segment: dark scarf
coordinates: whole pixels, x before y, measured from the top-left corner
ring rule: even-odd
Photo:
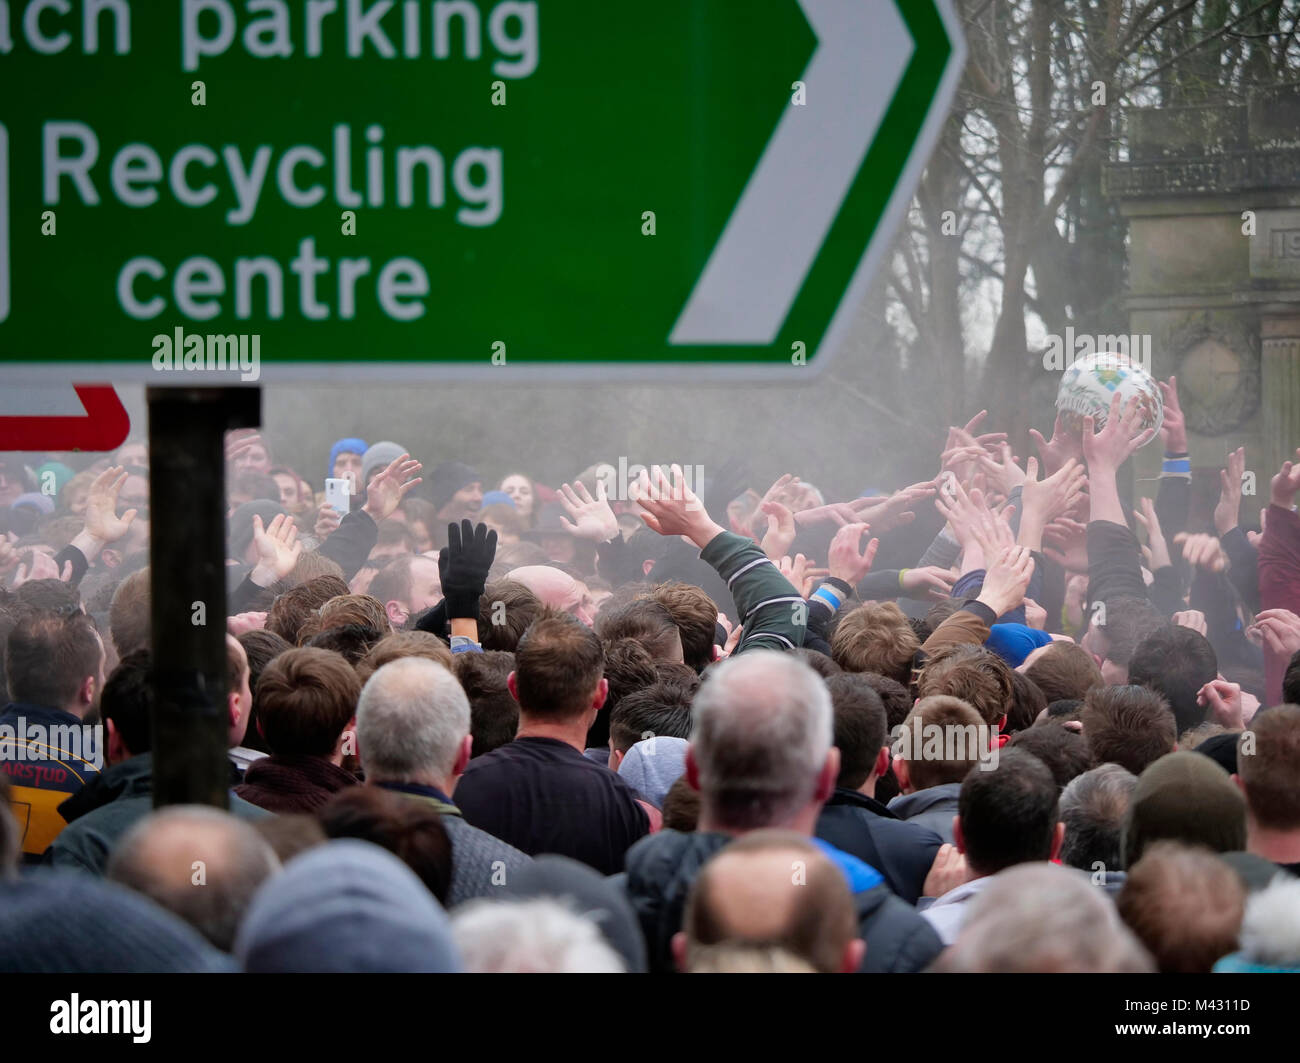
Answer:
[[[242,799],[276,813],[310,813],[327,803],[333,794],[359,781],[352,774],[323,758],[313,756],[273,754],[252,763],[245,774],[244,782],[233,790]]]

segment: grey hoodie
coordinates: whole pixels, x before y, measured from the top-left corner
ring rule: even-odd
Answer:
[[[961,783],[948,783],[920,790],[910,794],[900,795],[889,802],[888,807],[899,819],[919,824],[937,832],[949,845],[954,843],[952,823],[957,813]]]

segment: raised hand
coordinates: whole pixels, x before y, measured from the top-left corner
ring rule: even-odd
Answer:
[[[787,506],[775,501],[762,502],[760,508],[761,512],[767,515],[767,531],[762,540],[761,547],[769,559],[776,561],[787,554],[796,537],[797,531],[794,515]]]
[[[913,599],[935,601],[942,600],[950,596],[956,577],[952,571],[936,566],[925,566],[904,571],[899,582],[905,596]]]
[[[998,618],[1021,604],[1033,572],[1034,562],[1030,551],[1023,547],[1012,545],[1004,548],[987,570],[978,600],[988,606]]]
[[[1177,389],[1176,377],[1171,375],[1168,382],[1157,382],[1162,396],[1163,408],[1163,420],[1160,432],[1164,448],[1166,453],[1185,453],[1187,449],[1187,439],[1184,414],[1181,409]]]
[[[879,540],[873,537],[865,547],[860,549],[862,536],[871,529],[865,521],[842,526],[832,539],[828,554],[828,565],[829,575],[855,587],[870,570],[879,546]]]
[[[782,557],[778,563],[778,567],[782,574],[798,591],[804,599],[810,596],[817,580],[829,574],[829,570],[824,568],[813,568],[804,554],[798,553],[792,558],[788,556]]]
[[[298,532],[293,518],[286,514],[277,514],[265,529],[261,517],[253,514],[253,541],[257,551],[258,559],[249,577],[255,585],[265,587],[287,577],[298,563],[302,550],[302,543],[297,541]]]
[[[1070,572],[1084,574],[1088,573],[1088,558],[1086,534],[1086,525],[1070,518],[1060,517],[1048,524],[1044,530],[1043,539],[1045,543],[1051,543],[1053,547],[1043,546],[1043,554]]]
[[[1224,572],[1228,566],[1228,558],[1217,537],[1204,533],[1188,533],[1184,532],[1174,536],[1174,543],[1182,546],[1184,559],[1190,566],[1203,568],[1212,573]]]
[[[1271,480],[1271,504],[1277,505],[1285,509],[1292,509],[1295,496],[1300,489],[1300,463],[1294,463],[1288,460],[1284,462],[1281,469]],[[1300,458],[1300,448],[1295,452]]]
[[[1197,704],[1211,710],[1214,721],[1230,730],[1241,730],[1246,724],[1241,687],[1219,677],[1206,684],[1197,692]]]
[[[320,507],[314,527],[314,533],[317,539],[322,541],[338,528],[341,522],[341,518],[331,504],[327,503]]]
[[[561,504],[570,519],[561,518],[563,525],[574,537],[598,543],[611,541],[619,536],[619,527],[617,518],[608,502],[607,494],[603,481],[597,480],[597,497],[593,498],[584,484],[579,481],[574,487],[566,483],[561,485],[558,493]]]
[[[709,515],[698,498],[686,484],[680,465],[671,465],[672,481],[657,464],[651,470],[642,472],[636,483],[636,502],[642,510],[642,521],[660,535],[683,535],[701,549],[724,530]]]
[[[1009,444],[1004,442],[1000,446],[997,458],[984,453],[979,457],[979,465],[987,477],[989,485],[1007,496],[1017,487],[1021,486],[1026,481],[1026,473],[1018,464]]]
[[[1062,415],[1058,413],[1054,423],[1052,439],[1048,442],[1036,429],[1030,429],[1029,433],[1043,460],[1045,474],[1050,476],[1072,459],[1082,462],[1084,456],[1080,432],[1068,430],[1064,425]]]
[[[1072,458],[1054,473],[1040,481],[1038,477],[1038,461],[1031,457],[1027,463],[1027,471],[1022,487],[1021,503],[1022,507],[1019,542],[1033,550],[1041,549],[1044,530],[1051,522],[1068,514],[1083,495],[1086,484],[1086,474],[1082,465]]]
[[[880,534],[915,520],[915,513],[909,509],[915,503],[934,496],[937,492],[936,481],[928,480],[910,485],[895,492],[883,500],[875,498],[859,498],[848,504],[856,511],[856,519],[850,523],[863,522],[868,523]]]
[[[72,574],[72,561],[66,562],[61,573],[54,557],[39,551],[32,551],[30,555],[30,563],[17,565],[12,585],[15,590],[26,582],[33,580],[48,579],[58,579],[64,582],[70,582]]]
[[[245,632],[253,630],[260,630],[264,628],[267,613],[253,611],[233,615],[227,618],[227,629],[229,633],[237,637]]]
[[[1135,395],[1121,408],[1122,398],[1118,391],[1113,397],[1106,423],[1100,431],[1096,431],[1094,417],[1084,417],[1082,438],[1084,454],[1090,472],[1097,468],[1113,472],[1120,468],[1129,457],[1153,438],[1156,431],[1154,426],[1144,430],[1140,428],[1140,398]]]
[[[448,525],[448,546],[439,553],[440,580],[448,619],[478,619],[480,601],[495,554],[498,537],[496,532],[483,523],[475,524],[465,518],[459,525],[453,523]]]
[[[1197,632],[1203,636],[1207,635],[1208,628],[1206,616],[1202,611],[1190,609],[1173,613],[1171,623],[1177,626],[1182,626]]]
[[[1242,483],[1245,471],[1244,447],[1239,447],[1228,455],[1226,468],[1220,471],[1221,493],[1214,511],[1214,522],[1217,533],[1222,536],[1239,525],[1239,517],[1242,494]]]
[[[87,496],[85,515],[85,532],[103,544],[118,540],[126,533],[138,513],[134,508],[128,510],[119,517],[116,512],[118,496],[128,476],[123,466],[114,466],[99,474],[92,483]]]
[[[1288,658],[1300,649],[1300,617],[1290,610],[1282,609],[1271,609],[1262,611],[1256,615],[1255,622],[1247,633],[1262,641],[1265,648],[1274,653]]]
[[[1146,530],[1148,545],[1143,548],[1149,569],[1153,572],[1171,564],[1171,556],[1155,508],[1153,500],[1144,496],[1140,501],[1140,508],[1134,511],[1135,520]]]
[[[422,481],[416,474],[422,470],[421,463],[410,458],[409,454],[402,454],[371,480],[367,488],[367,501],[362,508],[377,524],[390,516],[409,492]]]

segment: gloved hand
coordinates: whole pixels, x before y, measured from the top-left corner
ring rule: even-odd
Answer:
[[[448,525],[448,546],[440,550],[439,567],[447,619],[477,619],[479,615],[479,604],[495,554],[498,536],[495,530],[490,530],[486,524],[474,525],[466,518],[459,526],[453,523]]]

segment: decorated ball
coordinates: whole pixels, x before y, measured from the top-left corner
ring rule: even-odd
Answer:
[[[1056,399],[1056,408],[1062,415],[1062,422],[1072,431],[1081,431],[1085,416],[1093,416],[1096,430],[1104,426],[1108,418],[1113,398],[1116,393],[1121,395],[1121,409],[1135,396],[1139,399],[1140,429],[1154,428],[1158,431],[1163,421],[1163,403],[1159,387],[1149,372],[1125,355],[1111,352],[1099,352],[1081,357],[1065,370]]]

